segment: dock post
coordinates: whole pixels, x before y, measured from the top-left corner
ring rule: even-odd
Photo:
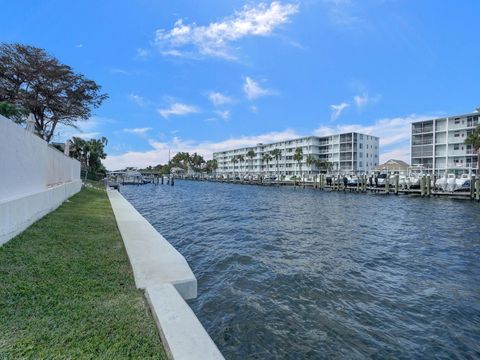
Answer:
[[[173,186],[174,186],[174,176],[172,173],[171,178],[170,185]]]
[[[425,195],[425,177],[423,174],[420,179],[420,184],[421,196],[424,197]]]
[[[470,184],[470,196],[472,200],[475,198],[475,175],[471,175]]]
[[[395,195],[398,195],[399,187],[399,174],[395,174],[394,177],[394,191]]]
[[[480,201],[480,180],[476,180],[475,182],[476,196],[476,201]]]
[[[426,177],[426,194],[429,198],[431,195],[431,177],[429,173]]]
[[[385,179],[385,193],[388,194],[390,193],[390,175],[387,174],[386,178]]]
[[[161,175],[161,183],[163,186],[164,182],[164,177],[165,176]]]

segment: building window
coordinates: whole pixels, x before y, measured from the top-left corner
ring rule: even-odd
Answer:
[[[454,146],[454,150],[459,150],[459,145],[457,144],[455,145]]]

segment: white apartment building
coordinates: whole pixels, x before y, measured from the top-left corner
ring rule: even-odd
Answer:
[[[453,116],[412,123],[411,130],[411,162],[412,166],[422,166],[438,176],[443,176],[446,172],[449,173],[461,174],[476,169],[478,160],[475,151],[471,146],[464,143],[466,138],[479,124],[480,113],[476,112],[463,115]]]
[[[278,160],[278,174],[288,177],[293,175],[310,174],[317,174],[320,170],[314,165],[311,170],[307,165],[307,157],[312,154],[315,159],[325,160],[331,163],[332,170],[335,174],[366,173],[379,164],[379,138],[374,136],[352,132],[321,137],[311,136],[267,144],[258,144],[252,147],[247,147],[218,152],[214,152],[213,157],[218,163],[217,174],[230,177],[247,174],[252,175],[276,175],[277,168],[275,158],[267,164],[263,159],[263,155],[277,149],[281,150],[281,155]],[[297,147],[302,148],[303,158],[300,169],[298,163],[293,158]],[[245,160],[235,163],[231,160],[240,154]],[[246,155],[251,149],[256,155],[251,159]]]

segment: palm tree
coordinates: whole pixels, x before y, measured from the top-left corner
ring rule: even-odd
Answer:
[[[306,162],[307,166],[309,167],[310,175],[312,175],[312,167],[313,165],[317,165],[317,160],[315,156],[311,154],[310,153],[307,157]]]
[[[279,149],[275,149],[270,152],[270,153],[274,159],[275,157],[276,162],[276,166],[277,180],[277,184],[279,181],[279,169],[278,162],[281,156],[281,150]]]
[[[238,162],[241,164],[242,163],[246,160],[245,159],[243,155],[237,155]],[[240,174],[241,172],[241,166],[240,168]]]
[[[256,155],[255,151],[252,149],[251,149],[247,152],[246,156],[250,158],[251,165],[251,169],[253,173],[253,159]]]
[[[302,170],[301,167],[302,166],[301,163],[303,159],[303,151],[301,147],[297,147],[295,150],[295,154],[293,156],[293,160],[297,161],[298,165],[299,172],[301,177]]]
[[[265,153],[263,156],[262,160],[266,162],[267,166],[267,178],[269,175],[269,163],[273,158],[269,153]]]
[[[474,150],[476,151],[477,155],[477,168],[476,173],[477,179],[480,175],[480,126],[477,126],[474,131],[469,134],[465,140],[465,144],[470,145],[471,145]]]
[[[71,144],[70,149],[70,155],[74,158],[81,161],[83,160],[85,145],[86,145],[86,141],[79,137],[73,137],[70,141]]]
[[[235,180],[235,166],[238,161],[238,158],[236,154],[235,157],[234,155],[231,159],[232,164],[233,162],[233,174]]]
[[[324,164],[325,166],[325,168],[328,174],[329,173],[333,170],[333,163],[327,160],[325,160]]]

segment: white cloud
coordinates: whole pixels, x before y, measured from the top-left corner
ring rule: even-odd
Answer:
[[[211,159],[213,152],[240,147],[253,146],[259,143],[266,143],[280,141],[301,136],[292,130],[287,130],[279,132],[273,132],[252,136],[241,136],[237,138],[232,138],[218,142],[200,142],[184,140],[177,137],[168,142],[161,142],[154,140],[150,140],[151,150],[143,152],[135,151],[130,151],[120,155],[113,156],[109,156],[103,161],[108,170],[120,169],[128,166],[139,167],[161,164],[168,162],[169,149],[172,157],[177,152],[182,151],[186,151],[191,153],[196,152],[207,159]]]
[[[75,124],[76,128],[70,126],[66,126],[62,124],[57,125],[54,137],[54,142],[63,142],[75,136],[76,137],[85,138],[83,139],[98,138],[103,132],[103,126],[106,124],[114,124],[118,122],[113,119],[105,117],[98,116],[94,116],[89,119],[85,121],[79,121]]]
[[[358,3],[355,3],[350,0],[323,0],[323,2],[328,8],[328,15],[331,22],[338,26],[342,28],[351,28],[357,25],[364,24],[365,20],[361,17],[354,13],[357,12],[354,6]]]
[[[172,104],[169,108],[157,109],[157,110],[160,114],[162,117],[167,118],[172,115],[179,116],[195,113],[199,112],[198,108],[192,105],[185,104],[177,102]]]
[[[230,117],[230,111],[228,110],[218,110],[214,111],[215,114],[224,120],[228,120]]]
[[[209,92],[208,96],[210,100],[215,107],[231,104],[234,102],[234,99],[219,92]]]
[[[155,43],[163,55],[171,55],[178,56],[199,54],[203,56],[211,56],[232,60],[236,58],[231,52],[230,44],[234,43],[247,36],[267,36],[272,34],[276,28],[288,22],[290,17],[298,11],[298,5],[274,1],[269,4],[261,3],[254,5],[245,5],[241,10],[236,12],[231,16],[204,26],[200,26],[194,23],[190,24],[184,23],[182,19],[177,20],[171,30],[160,29],[155,32]]]
[[[143,59],[147,58],[150,54],[150,50],[142,48],[138,48],[136,51],[136,58],[139,59]]]
[[[131,92],[128,96],[129,99],[133,102],[140,106],[145,106],[145,99],[142,97],[136,94],[132,93]]]
[[[141,135],[147,134],[146,133],[149,131],[153,129],[149,127],[145,127],[143,128],[127,128],[123,129],[124,132],[136,134]]]
[[[377,95],[373,97],[368,97],[370,96],[366,93],[362,93],[364,94],[354,95],[354,100],[355,104],[359,110],[370,103],[376,103],[381,100],[381,95]]]
[[[111,68],[110,71],[110,73],[115,74],[125,75],[129,75],[130,73],[127,71],[123,69],[117,68]]]
[[[409,145],[405,146],[404,146],[393,149],[389,151],[383,152],[380,155],[380,164],[384,163],[389,160],[391,159],[402,160],[406,162],[406,163],[410,163],[410,146]]]
[[[330,105],[331,111],[332,109],[331,116],[331,120],[336,120],[340,116],[344,109],[345,109],[350,106],[349,105],[349,104],[345,102],[340,103],[342,104],[334,105]]]
[[[258,82],[249,77],[246,77],[243,89],[246,96],[249,100],[253,100],[264,96],[274,95],[275,91],[271,89],[263,88],[261,86]]]
[[[84,45],[82,44],[79,44],[75,45],[75,48],[83,48]]]

